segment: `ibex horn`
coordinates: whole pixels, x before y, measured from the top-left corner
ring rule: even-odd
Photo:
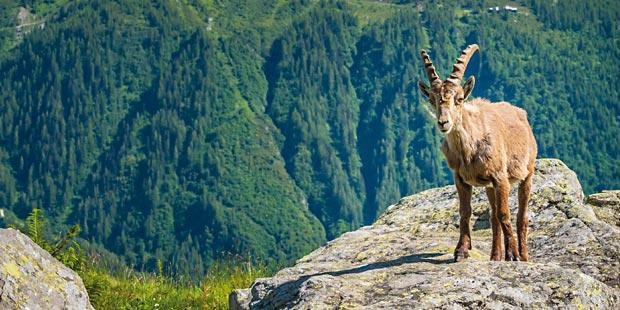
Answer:
[[[447,80],[457,85],[459,85],[465,73],[468,64],[474,53],[479,50],[479,46],[476,44],[471,44],[462,52],[460,56],[457,60],[453,67],[452,72]]]
[[[425,69],[425,70],[427,74],[431,85],[436,81],[440,81],[439,77],[436,72],[436,70],[429,56],[426,51],[423,48],[420,52],[421,54]]]

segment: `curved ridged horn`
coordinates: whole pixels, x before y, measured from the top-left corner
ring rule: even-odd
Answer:
[[[431,85],[436,81],[440,81],[439,77],[436,72],[436,70],[429,56],[426,51],[423,48],[420,52],[421,54],[425,69]]]
[[[474,53],[479,50],[479,46],[476,44],[471,44],[462,52],[460,56],[457,60],[453,67],[452,72],[447,80],[457,85],[459,85],[465,73],[468,64]]]

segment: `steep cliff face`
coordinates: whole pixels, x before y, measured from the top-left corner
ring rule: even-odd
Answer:
[[[22,233],[12,229],[0,229],[0,309],[93,309],[89,301],[88,296],[81,278],[72,270],[66,267]]]
[[[620,228],[598,219],[590,204],[584,202],[584,195],[575,173],[558,160],[542,159],[536,162],[536,171],[529,210],[529,238],[531,262],[489,262],[491,235],[488,203],[483,189],[476,189],[472,203],[473,249],[469,261],[462,263],[452,263],[452,253],[458,238],[458,201],[454,186],[432,189],[404,198],[390,207],[374,224],[343,235],[301,259],[293,267],[284,269],[271,278],[258,279],[250,289],[235,291],[230,297],[231,309],[286,308],[304,309],[319,308],[358,308],[447,307],[458,308],[585,307],[616,309],[620,304]],[[514,221],[516,212],[516,191],[509,198]]]

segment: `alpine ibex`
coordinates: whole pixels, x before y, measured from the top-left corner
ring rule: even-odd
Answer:
[[[428,98],[434,109],[438,127],[445,136],[442,146],[442,150],[453,173],[460,204],[460,238],[454,253],[455,261],[461,261],[467,258],[471,247],[470,226],[472,186],[484,186],[492,209],[491,224],[493,234],[491,260],[501,260],[501,237],[503,231],[504,239],[505,259],[509,261],[528,260],[527,234],[528,220],[527,210],[537,149],[536,142],[525,111],[506,102],[494,103],[484,99],[477,98],[467,101],[476,81],[473,76],[469,77],[463,87],[461,84],[467,65],[475,52],[479,49],[477,44],[468,45],[457,60],[449,77],[443,81],[439,78],[426,50],[421,50],[422,59],[430,82],[430,86],[419,81],[418,86],[424,96]],[[519,183],[517,224],[518,246],[513,235],[508,204],[508,196],[512,183]]]

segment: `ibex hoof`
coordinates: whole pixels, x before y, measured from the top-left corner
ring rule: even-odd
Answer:
[[[511,252],[508,252],[506,256],[506,261],[521,261],[521,259],[519,255]]]
[[[467,260],[467,259],[469,256],[468,251],[462,248],[458,249],[457,249],[454,254],[454,258],[455,262],[461,262]]]

